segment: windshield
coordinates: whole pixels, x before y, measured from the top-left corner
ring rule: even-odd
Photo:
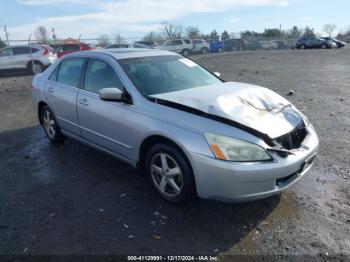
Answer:
[[[175,55],[173,56],[162,56],[148,57],[132,58],[119,60],[120,64],[130,79],[133,83],[143,95],[148,96],[166,93],[204,86],[223,82],[222,81],[197,64],[186,58]]]

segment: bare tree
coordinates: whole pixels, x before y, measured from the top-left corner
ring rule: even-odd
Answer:
[[[48,43],[49,35],[48,31],[45,26],[41,25],[39,26],[35,29],[34,35],[35,33],[35,38],[41,43],[46,44]]]
[[[125,43],[125,40],[123,36],[119,33],[118,32],[115,36],[114,41],[115,44],[121,44]]]
[[[191,39],[199,38],[200,36],[200,32],[198,28],[193,26],[190,26],[186,28],[186,33],[188,38]]]
[[[217,31],[215,29],[209,34],[211,35],[209,35],[211,40],[219,40],[220,37]]]
[[[162,30],[161,31],[163,36],[167,39],[171,39],[182,38],[183,36],[183,27],[182,25],[178,25],[166,23],[164,23],[164,26]]]
[[[230,37],[229,33],[225,30],[225,31],[222,32],[221,36],[221,40],[224,41],[229,39]]]
[[[95,46],[99,47],[103,47],[102,48],[106,47],[111,44],[109,36],[105,34],[103,34],[99,36],[97,41],[97,45]]]
[[[330,38],[337,27],[336,25],[332,24],[326,24],[323,29],[323,31],[329,35]]]
[[[299,38],[302,34],[302,30],[297,27],[298,26],[293,26],[293,28],[288,31],[287,36],[293,38]]]
[[[146,41],[152,42],[158,44],[162,43],[164,40],[164,38],[161,33],[152,31],[150,32],[145,35],[144,34],[143,40]]]

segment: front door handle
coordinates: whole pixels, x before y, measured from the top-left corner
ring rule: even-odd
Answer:
[[[79,99],[79,101],[78,101],[81,105],[88,106],[89,104],[88,100],[85,98],[81,98],[83,99]]]
[[[52,93],[54,93],[54,88],[51,86],[47,88],[47,92]]]

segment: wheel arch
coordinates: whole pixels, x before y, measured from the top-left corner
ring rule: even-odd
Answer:
[[[183,146],[180,145],[172,139],[162,135],[156,134],[147,137],[143,140],[139,148],[139,154],[137,166],[140,171],[143,171],[145,166],[146,153],[151,149],[153,145],[162,143],[173,147],[177,149],[184,157],[186,161],[189,165],[193,174],[193,170],[192,163],[191,163],[189,154],[186,151]]]
[[[44,66],[42,62],[36,59],[35,59],[28,61],[27,66],[28,69],[30,69],[30,66],[32,62],[42,64],[40,65]]]

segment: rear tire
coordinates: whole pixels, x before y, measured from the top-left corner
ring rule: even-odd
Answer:
[[[189,50],[187,49],[183,49],[185,50],[182,50],[181,54],[186,57],[189,56]]]
[[[162,198],[171,203],[178,204],[187,202],[191,200],[195,197],[195,181],[191,167],[183,153],[172,146],[161,143],[153,146],[146,155],[145,164],[146,173],[154,189]]]
[[[202,48],[201,52],[202,54],[206,54],[210,52],[209,51],[208,48]]]
[[[66,136],[65,136],[61,133],[60,128],[57,123],[56,119],[54,115],[48,106],[44,106],[41,110],[40,114],[41,120],[41,122],[43,126],[44,131],[47,137],[50,141],[54,143],[59,144],[63,143],[66,139]]]
[[[300,49],[305,50],[307,48],[306,45],[302,44],[301,46],[300,44]]]
[[[43,72],[44,71],[44,67],[41,63],[37,61],[32,61],[34,62],[29,62],[28,66],[28,70],[30,74],[35,75]]]

